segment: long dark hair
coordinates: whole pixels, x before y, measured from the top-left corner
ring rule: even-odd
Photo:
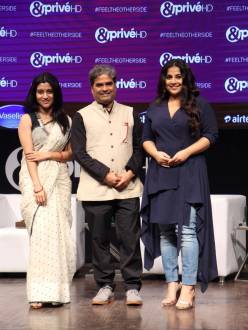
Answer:
[[[184,60],[178,59],[172,59],[163,66],[161,70],[157,88],[157,97],[156,102],[160,103],[165,100],[168,100],[170,96],[168,92],[165,88],[165,80],[167,75],[168,69],[174,66],[178,67],[180,71],[183,78],[183,87],[180,95],[181,101],[181,105],[185,110],[189,118],[189,127],[193,136],[199,136],[200,122],[200,117],[199,110],[197,107],[196,98],[200,93],[196,86],[195,82],[195,78],[191,70]]]
[[[52,88],[54,96],[54,101],[52,107],[52,116],[53,120],[59,124],[61,128],[64,135],[69,128],[69,122],[68,118],[63,109],[63,100],[61,88],[59,84],[58,80],[55,76],[48,72],[44,72],[35,77],[33,80],[24,104],[26,113],[32,113],[37,112],[39,108],[39,104],[37,102],[36,96],[37,86],[42,83],[49,83]]]

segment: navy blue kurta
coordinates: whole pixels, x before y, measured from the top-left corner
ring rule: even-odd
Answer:
[[[197,220],[197,224],[196,228],[199,245],[199,255],[198,278],[201,282],[202,291],[206,290],[208,282],[218,276],[215,251],[211,206],[207,172],[205,157],[203,153],[189,157],[184,163],[177,166],[168,168],[161,166],[151,157],[148,168],[142,201],[141,211],[142,219],[142,239],[145,246],[145,268],[150,269],[153,265],[154,259],[161,255],[160,248],[160,236],[157,224],[178,224],[178,247],[180,247],[182,225],[189,225],[190,211],[191,204],[196,208]],[[188,121],[188,117],[184,109],[180,108],[171,119],[166,100],[160,104],[153,103],[148,109],[143,131],[143,141],[153,141],[158,151],[164,151],[172,157],[175,153],[193,144],[196,140],[190,132]],[[200,137],[206,137],[212,145],[217,138],[218,134],[216,119],[213,110],[203,98],[197,97],[197,104],[200,111]]]

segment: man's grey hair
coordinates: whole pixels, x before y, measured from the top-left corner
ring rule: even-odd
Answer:
[[[115,84],[116,80],[116,72],[115,68],[110,65],[95,65],[89,72],[89,78],[91,86],[92,86],[97,78],[102,75],[108,75],[114,82]]]

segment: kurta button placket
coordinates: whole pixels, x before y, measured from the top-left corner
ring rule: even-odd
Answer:
[[[110,148],[113,149],[114,147],[114,145],[110,145]],[[113,123],[111,122],[113,121],[109,120],[109,124]],[[114,135],[112,134],[114,133],[110,132],[110,136]],[[114,162],[114,160],[112,157],[111,162]]]

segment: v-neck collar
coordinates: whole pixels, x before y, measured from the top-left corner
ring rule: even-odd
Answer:
[[[171,116],[169,109],[168,100],[166,103],[167,108],[168,116],[170,120],[173,120],[177,113],[181,110],[181,106],[179,106],[179,107],[173,114],[173,116]]]

